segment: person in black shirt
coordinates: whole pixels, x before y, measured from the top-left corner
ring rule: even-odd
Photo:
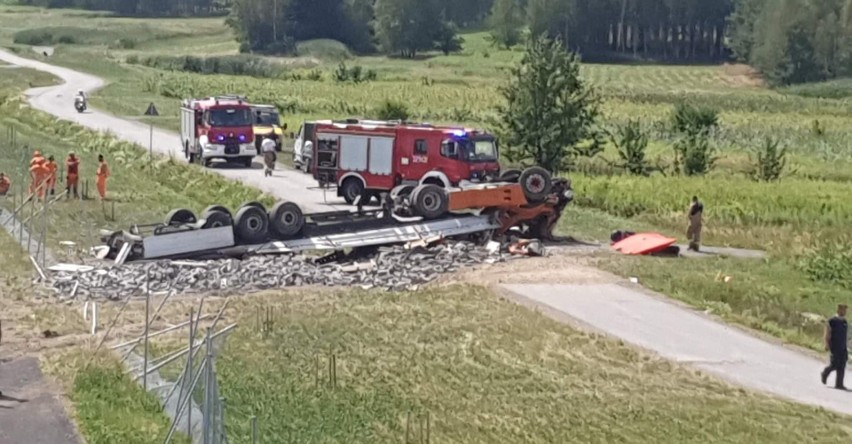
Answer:
[[[825,344],[826,350],[831,352],[830,365],[824,369],[821,375],[821,380],[823,384],[827,384],[827,379],[831,372],[836,371],[835,388],[845,390],[844,381],[845,369],[848,358],[847,341],[847,331],[848,329],[846,317],[847,305],[839,304],[837,311],[837,315],[829,320],[825,333]]]
[[[699,247],[703,222],[703,213],[704,209],[703,204],[699,201],[697,196],[693,196],[688,218],[689,224],[687,231],[687,237],[689,241],[689,249],[695,251],[699,251]]]

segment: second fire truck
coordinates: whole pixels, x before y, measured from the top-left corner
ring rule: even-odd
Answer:
[[[400,184],[433,184],[447,188],[458,185],[461,181],[486,182],[497,178],[500,174],[499,155],[496,137],[484,131],[455,127],[438,126],[391,121],[371,121],[350,119],[345,121],[318,121],[314,127],[312,166],[313,175],[322,186],[336,185],[339,195],[351,204],[366,190],[368,195],[388,192]]]

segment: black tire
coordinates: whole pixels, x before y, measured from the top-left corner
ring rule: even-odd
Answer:
[[[501,173],[498,180],[500,182],[504,182],[517,183],[519,180],[522,173],[521,169],[509,169],[502,172]]]
[[[243,158],[242,159],[242,164],[247,168],[251,168],[253,165],[253,157],[247,156]]]
[[[234,220],[234,231],[238,241],[244,244],[255,244],[263,242],[267,239],[268,235],[269,218],[266,212],[256,207],[250,206],[240,208]]]
[[[264,207],[262,203],[255,201],[248,201],[250,202],[245,202],[238,208],[241,209],[247,207],[254,207],[259,209],[264,212],[266,212],[266,208]]]
[[[364,189],[364,186],[360,179],[355,177],[350,177],[343,181],[341,187],[340,192],[347,204],[353,204],[357,198],[361,195]]]
[[[233,217],[232,213],[226,207],[219,205],[213,205],[206,208],[205,209],[205,210],[201,213],[206,214],[212,211],[217,211],[225,213],[230,217]]]
[[[221,227],[232,226],[233,222],[230,214],[225,212],[213,210],[214,211],[207,211],[204,216],[205,222],[201,229],[216,228]]]
[[[288,238],[297,235],[302,231],[305,221],[301,208],[293,202],[282,201],[275,204],[269,212],[270,230],[275,236],[282,238]]]
[[[192,224],[197,222],[197,218],[195,214],[191,211],[187,209],[174,209],[168,213],[164,221],[166,225],[171,225]]]
[[[447,213],[449,206],[449,198],[446,190],[442,187],[431,184],[424,184],[419,186],[412,192],[411,199],[415,214],[426,219],[435,219]]]
[[[539,167],[532,167],[524,170],[520,175],[519,182],[528,201],[532,203],[537,203],[546,200],[552,189],[552,177],[548,171]]]
[[[410,196],[416,187],[413,185],[399,185],[395,187],[390,191],[390,198],[395,201],[398,198],[403,198],[407,196]]]

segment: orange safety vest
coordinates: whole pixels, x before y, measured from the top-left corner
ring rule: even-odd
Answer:
[[[106,161],[100,163],[97,171],[97,175],[99,179],[105,179],[109,177],[110,173],[108,165]]]
[[[66,160],[66,167],[68,176],[77,176],[79,169],[80,159],[76,157],[72,159],[69,156]]]
[[[49,176],[48,179],[50,184],[52,185],[56,183],[58,166],[54,161],[49,161],[46,163],[46,167],[48,171]]]

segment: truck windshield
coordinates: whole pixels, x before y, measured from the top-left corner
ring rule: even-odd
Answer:
[[[473,162],[491,162],[496,161],[498,156],[496,146],[493,140],[469,140],[460,143],[462,159]]]
[[[274,111],[268,111],[265,110],[261,111],[255,111],[255,125],[280,125],[280,118],[278,113]]]
[[[214,109],[209,111],[208,123],[214,127],[230,127],[251,126],[252,124],[250,110],[246,108],[223,108],[219,109]]]

